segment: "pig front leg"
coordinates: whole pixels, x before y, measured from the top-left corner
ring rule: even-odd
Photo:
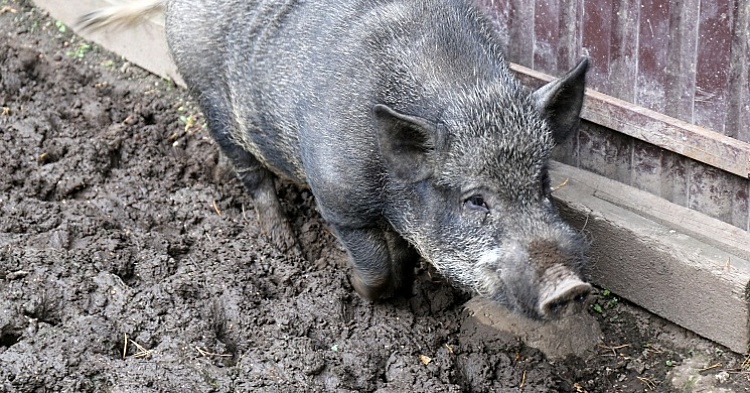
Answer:
[[[412,295],[412,286],[415,275],[414,271],[416,264],[420,257],[417,251],[400,235],[394,231],[387,229],[384,233],[387,241],[391,258],[391,279],[393,283],[394,295],[404,296],[408,297]]]
[[[342,227],[334,225],[335,231],[349,253],[353,267],[352,284],[357,292],[367,300],[376,300],[383,297],[394,296],[406,296],[411,295],[411,286],[414,274],[413,269],[418,254],[395,232],[374,228],[355,229]]]

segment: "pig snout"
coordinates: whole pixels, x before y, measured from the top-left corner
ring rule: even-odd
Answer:
[[[571,274],[555,282],[549,282],[542,284],[537,312],[544,319],[555,319],[581,311],[592,289],[591,285]]]
[[[541,320],[556,320],[583,310],[592,287],[584,278],[583,268],[585,260],[577,242],[564,240],[558,243],[551,241],[533,241],[524,246],[523,242],[511,241],[503,247],[487,253],[481,258],[479,264],[485,268],[481,273],[479,293],[489,298],[494,299],[534,319]]]
[[[581,268],[584,260],[580,238],[574,237],[557,236],[556,240],[537,240],[530,242],[528,250],[529,260],[535,271],[532,275],[538,295],[534,312],[543,319],[556,319],[582,310],[592,287],[582,279]]]

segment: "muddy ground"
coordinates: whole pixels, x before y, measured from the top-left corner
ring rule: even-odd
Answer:
[[[592,346],[584,357],[551,362],[541,353],[477,323],[462,307],[471,296],[450,286],[427,266],[421,266],[412,296],[373,304],[360,299],[350,286],[346,256],[319,216],[309,192],[282,183],[278,190],[304,250],[304,259],[279,253],[259,234],[251,199],[222,163],[197,110],[184,91],[74,36],[71,30],[23,1],[0,0],[0,335],[0,392],[588,392],[695,391],[703,380],[724,391],[750,391],[744,358],[696,337],[609,294],[600,291],[590,309],[605,331],[601,346]]]

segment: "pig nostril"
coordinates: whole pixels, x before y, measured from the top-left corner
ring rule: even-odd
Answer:
[[[566,301],[559,301],[561,302],[556,302],[550,305],[549,308],[550,313],[554,315],[558,314],[565,306],[568,302]]]
[[[576,295],[574,299],[576,302],[581,304],[585,302],[588,296],[588,293],[583,293]]]
[[[539,308],[540,314],[543,318],[557,319],[570,312],[577,312],[582,309],[581,305],[585,303],[591,291],[591,284],[571,280],[571,282],[559,284],[552,296],[547,297],[547,301],[542,301]]]

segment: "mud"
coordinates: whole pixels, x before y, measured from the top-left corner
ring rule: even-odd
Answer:
[[[475,321],[463,307],[472,296],[450,286],[432,268],[420,266],[412,297],[373,303],[361,300],[351,287],[345,254],[318,215],[310,193],[288,184],[279,184],[281,199],[303,248],[303,258],[277,252],[259,232],[252,201],[225,165],[186,92],[84,41],[24,1],[0,0],[0,335],[0,392],[600,392],[683,391],[673,385],[671,370],[697,353],[709,369],[699,372],[705,381],[723,373],[719,386],[739,392],[750,386],[741,358],[610,295],[598,292],[589,311],[603,327],[603,345],[590,347],[583,356],[550,362],[542,353]]]

